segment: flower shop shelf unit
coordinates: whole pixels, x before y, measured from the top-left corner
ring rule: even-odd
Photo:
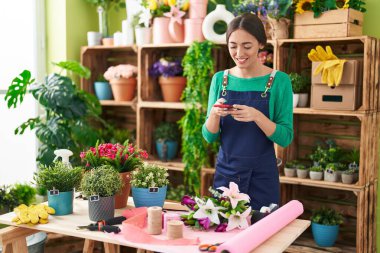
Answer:
[[[294,19],[294,38],[316,38],[339,37],[359,36],[362,35],[363,17],[364,16],[362,12],[352,9],[341,9],[337,10],[334,10],[323,12],[320,17],[314,18],[314,13],[310,11],[305,12],[302,14],[295,14]]]
[[[87,67],[91,70],[91,77],[87,80],[81,77],[81,88],[86,91],[95,95],[93,83],[98,80],[110,66],[115,66],[121,64],[131,64],[137,66],[137,53],[135,47],[115,47],[96,46],[92,47],[81,47],[81,64]]]
[[[342,59],[355,59],[361,61],[363,64],[362,79],[358,85],[361,93],[361,104],[357,110],[359,111],[376,112],[380,110],[380,93],[379,80],[380,66],[379,62],[380,56],[380,40],[367,36],[355,36],[357,37],[335,38],[303,39],[295,39],[277,40],[277,51],[277,68],[288,73],[293,72],[301,73],[301,71],[307,70],[311,71],[311,62],[306,55],[318,45],[320,45],[325,48],[328,44],[331,47],[335,55]],[[333,107],[330,111],[336,111]]]

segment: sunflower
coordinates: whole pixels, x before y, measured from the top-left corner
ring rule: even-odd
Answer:
[[[349,1],[351,0],[336,0],[336,7],[339,9],[348,9],[349,7]]]
[[[301,14],[305,12],[306,11],[311,11],[312,9],[312,3],[316,0],[299,0],[296,5],[296,9],[295,12]]]

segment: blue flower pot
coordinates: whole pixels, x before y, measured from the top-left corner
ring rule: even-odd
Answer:
[[[148,188],[140,188],[132,187],[132,194],[135,206],[136,207],[143,207],[158,206],[163,207],[166,196],[167,190],[167,186],[163,186],[165,187],[160,187],[157,192],[153,192]]]
[[[156,144],[156,149],[160,160],[167,161],[165,160],[170,160],[174,159],[177,155],[178,147],[178,142],[176,141],[167,140],[163,142],[164,141],[158,141],[157,139]]]
[[[312,231],[313,237],[317,245],[321,247],[329,247],[333,246],[337,238],[339,231],[339,225],[331,225],[333,226],[327,225],[323,225],[312,222]]]
[[[112,100],[113,98],[112,91],[109,83],[107,82],[96,82],[94,83],[95,93],[96,95],[99,100]]]
[[[73,212],[73,191],[67,192],[61,192],[60,191],[58,195],[50,195],[50,193],[48,190],[48,205],[56,210],[54,215],[59,215],[57,216],[72,214]]]

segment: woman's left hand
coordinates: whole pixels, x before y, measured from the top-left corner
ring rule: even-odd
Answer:
[[[234,110],[231,110],[229,114],[236,120],[238,121],[245,122],[257,121],[257,120],[262,114],[261,112],[256,109],[255,108],[244,105],[233,104],[235,105],[233,105]]]

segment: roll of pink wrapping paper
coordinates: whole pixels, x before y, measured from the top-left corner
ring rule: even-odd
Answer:
[[[303,204],[296,200],[292,200],[277,210],[249,227],[243,231],[234,236],[230,239],[226,241],[221,245],[217,249],[217,253],[248,253],[250,252],[290,223],[303,213]]]

